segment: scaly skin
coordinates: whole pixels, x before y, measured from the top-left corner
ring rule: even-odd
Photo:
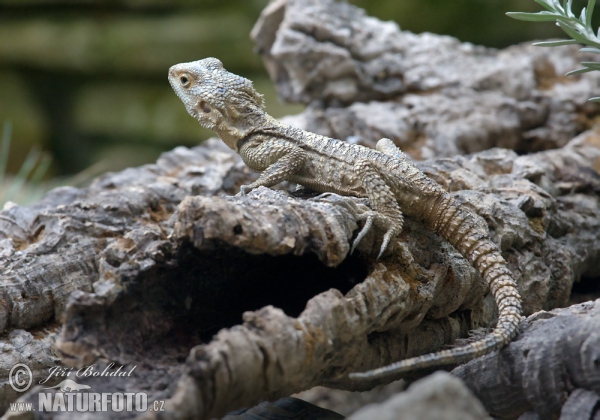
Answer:
[[[461,363],[501,348],[516,335],[521,318],[521,299],[514,279],[498,249],[490,239],[479,216],[458,203],[439,185],[425,175],[388,139],[380,139],[375,150],[318,135],[280,123],[264,111],[262,96],[255,91],[251,81],[226,71],[219,60],[212,57],[197,61],[175,65],[169,69],[169,81],[190,114],[206,128],[214,130],[227,145],[239,154],[247,166],[262,173],[254,183],[241,187],[241,195],[260,186],[270,187],[286,180],[294,182],[319,192],[333,192],[345,196],[368,197],[374,210],[367,218],[353,245],[353,249],[374,224],[385,230],[379,256],[385,251],[389,244],[402,230],[403,215],[419,220],[450,242],[463,256],[469,260],[487,282],[499,308],[499,321],[494,331],[483,339],[464,346],[408,359],[368,372],[350,374],[354,378],[370,378],[400,373],[432,366]]]

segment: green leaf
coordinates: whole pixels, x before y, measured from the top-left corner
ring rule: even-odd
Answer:
[[[555,2],[553,1],[549,2],[545,0],[535,0],[537,3],[541,5],[548,10],[552,12],[556,10],[553,3]]]
[[[549,12],[542,11],[537,13],[517,12],[507,12],[506,15],[512,18],[519,20],[535,22],[542,22],[555,21],[559,15]]]
[[[587,12],[586,27],[591,28],[592,15],[594,10],[596,0],[589,0],[588,3],[587,8]]]
[[[590,72],[595,70],[589,68],[583,68],[575,70],[569,72],[565,74],[565,76],[569,76],[579,74]]]
[[[583,23],[583,22],[587,22],[586,13],[586,8],[584,7],[581,12],[579,20]]]
[[[4,201],[10,201],[19,193],[32,171],[35,167],[38,161],[40,156],[40,152],[34,146],[29,152],[24,162],[14,178],[11,182],[9,187],[4,196]]]
[[[600,97],[591,97],[593,98],[589,98],[588,101],[593,102],[600,102]]]
[[[589,53],[600,54],[600,49],[598,48],[589,47],[586,47],[582,48],[578,51],[583,53],[585,52]]]
[[[577,41],[572,39],[571,39],[566,40],[546,41],[536,42],[531,45],[542,47],[551,47],[568,45],[577,44]]]
[[[600,62],[582,62],[581,64],[585,67],[590,68],[594,70],[600,70]]]
[[[567,0],[565,8],[567,16],[571,17],[575,17],[575,16],[572,12],[572,0]]]
[[[589,44],[589,40],[585,37],[569,24],[564,22],[565,21],[558,21],[557,24],[567,35],[576,40],[580,43],[585,44]]]
[[[36,186],[39,184],[46,173],[49,167],[52,162],[52,157],[46,153],[42,153],[37,166],[33,172],[31,176],[29,181],[32,186]]]

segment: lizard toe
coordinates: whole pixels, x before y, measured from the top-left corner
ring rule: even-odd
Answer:
[[[379,231],[385,231],[379,253],[376,259],[378,259],[385,253],[394,237],[395,237],[399,234],[401,229],[389,218],[376,212],[368,212],[362,219],[366,222],[358,234],[352,245],[350,253],[352,254],[357,246],[366,235],[367,235],[375,225]]]
[[[383,238],[383,239],[377,259],[381,258],[381,257],[387,249],[392,239],[399,233],[397,228],[392,227],[387,230]]]
[[[352,245],[350,253],[351,254],[353,253],[356,247],[366,235],[370,230],[372,227],[374,222],[375,216],[373,213],[369,213],[366,217],[366,219],[365,223],[363,227],[358,234]]]
[[[236,194],[236,197],[241,197],[245,196],[253,189],[252,186],[248,185],[243,185],[240,187],[240,191]]]

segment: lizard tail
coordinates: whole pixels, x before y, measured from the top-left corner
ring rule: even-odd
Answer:
[[[495,329],[484,338],[461,347],[454,348],[403,360],[396,363],[366,372],[349,374],[351,378],[372,378],[386,376],[435,366],[462,363],[499,349],[510,342],[517,333],[521,319],[521,301],[516,282],[497,246],[490,240],[486,229],[482,227],[479,217],[461,209],[460,204],[447,194],[442,194],[437,201],[438,205],[432,206],[429,210],[433,213],[426,219],[435,221],[428,226],[438,232],[456,248],[473,265],[488,284],[499,310],[499,318]]]

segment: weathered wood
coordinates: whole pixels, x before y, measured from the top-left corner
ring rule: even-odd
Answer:
[[[13,337],[35,331],[30,346],[49,356],[57,320],[63,327],[54,345],[64,365],[74,366],[113,362],[137,369],[133,378],[87,378],[80,381],[106,393],[118,389],[148,392],[150,399],[168,399],[166,415],[176,418],[207,418],[256,404],[261,399],[273,400],[318,385],[354,390],[367,389],[380,382],[352,382],[346,374],[435,350],[476,328],[493,325],[497,308],[475,271],[451,246],[409,219],[392,255],[376,262],[370,251],[380,238],[373,232],[350,257],[349,244],[358,227],[359,214],[368,210],[368,201],[331,195],[312,197],[261,188],[244,197],[229,197],[257,176],[216,139],[194,149],[179,148],[162,156],[156,164],[101,176],[87,189],[60,188],[32,207],[7,206],[0,214],[0,332],[0,347],[9,349],[10,363],[31,361],[12,344]],[[600,271],[600,134],[589,130],[559,149],[520,156],[508,149],[493,149],[465,156],[419,162],[420,168],[484,218],[518,280],[526,314],[568,305],[572,285],[583,277],[595,279]],[[471,119],[460,131],[451,129],[465,114],[459,112],[439,127],[454,137],[437,136],[429,154],[440,155],[503,144],[487,140],[479,147],[475,141],[504,138],[512,130],[539,142],[518,151],[544,149],[564,144],[597,113],[596,105],[582,105],[597,78],[554,79],[546,90],[537,81],[522,91],[489,68],[508,68],[494,62],[515,60],[526,68],[535,65],[517,49],[498,54],[430,35],[399,34],[422,46],[429,40],[438,46],[421,51],[416,47],[403,52],[403,60],[421,59],[450,51],[489,73],[473,86],[461,79],[427,88],[385,92],[361,87],[346,101],[373,100],[340,108],[312,109],[305,113],[321,113],[323,125],[336,126],[335,115],[362,109],[346,118],[377,117],[382,124],[396,121],[399,114],[374,111],[390,108],[403,114],[411,101],[434,101],[416,108],[411,118],[444,119],[453,101],[443,99],[452,94],[473,112],[492,116],[477,126]],[[301,30],[318,39],[331,28],[317,2],[273,2],[295,8],[298,25],[311,21],[300,11],[319,11],[314,33]],[[376,35],[397,37],[395,26],[358,16],[352,6],[344,5],[337,23],[357,19]],[[560,71],[574,60],[571,52],[537,52]],[[15,397],[7,388],[7,364],[0,371],[1,410]],[[57,360],[41,355],[33,371],[37,382]],[[589,405],[593,395],[582,392],[567,400],[565,410]],[[401,124],[382,131],[373,130],[373,141],[383,134],[397,140],[404,138]],[[423,60],[434,81],[445,68]],[[278,20],[268,13],[262,25],[293,18],[289,10]],[[467,133],[467,148],[456,148],[462,134]],[[515,122],[508,131],[496,127],[505,120]],[[342,30],[339,39],[361,44]],[[500,112],[506,102],[515,108],[507,115]],[[35,402],[35,389],[21,398]],[[282,23],[278,36],[289,29]],[[353,135],[364,135],[354,126]],[[107,419],[120,414],[103,413]]]
[[[506,147],[522,153],[560,147],[592,125],[600,107],[585,101],[598,93],[600,73],[594,72],[575,77],[563,77],[566,72],[580,67],[579,62],[596,58],[578,53],[578,47],[554,49],[540,48],[527,44],[497,50],[460,42],[454,38],[428,33],[416,34],[400,30],[395,22],[384,22],[365,15],[364,11],[346,3],[332,0],[275,0],[265,9],[253,30],[252,36],[281,97],[287,101],[313,104],[304,112],[285,121],[301,128],[331,137],[356,141],[372,146],[382,137],[390,138],[407,153],[418,159],[470,153],[494,147]]]
[[[393,256],[376,263],[369,251],[376,237],[367,238],[355,256],[346,256],[357,218],[368,207],[361,200],[330,195],[304,199],[263,188],[245,197],[218,197],[214,193],[234,191],[250,174],[232,154],[215,141],[194,149],[178,148],[152,165],[104,176],[86,190],[58,189],[32,209],[14,207],[2,212],[3,232],[11,236],[3,250],[4,323],[6,330],[44,325],[50,318],[40,317],[38,322],[11,308],[29,308],[39,314],[53,313],[65,324],[55,345],[64,363],[81,366],[104,360],[138,367],[138,377],[126,383],[132,388],[151,386],[157,365],[169,370],[172,386],[179,375],[179,385],[151,393],[155,398],[168,396],[171,416],[215,416],[262,399],[273,399],[320,384],[349,389],[366,389],[374,384],[348,381],[346,374],[438,348],[473,329],[494,323],[496,309],[490,297],[480,300],[486,290],[470,265],[446,243],[410,220]],[[420,167],[484,217],[520,283],[526,313],[566,304],[574,280],[598,271],[600,203],[595,192],[597,178],[573,178],[564,165],[575,166],[589,173],[600,158],[599,137],[590,131],[562,149],[518,157],[508,150],[497,149],[469,156],[420,163]],[[79,249],[95,250],[92,258],[85,252],[78,255],[86,264],[73,261],[69,277],[44,270]],[[62,293],[42,298],[70,284],[75,279],[93,290],[72,293],[67,303]],[[214,331],[237,324],[244,310],[255,311],[243,314],[244,324],[221,331],[211,340]],[[82,382],[100,387],[103,378],[91,378]]]
[[[60,361],[52,351],[52,347],[57,333],[58,325],[54,324],[40,329],[34,329],[30,332],[19,329],[14,329],[10,333],[2,335],[0,342],[0,413],[4,412],[11,402],[15,401],[21,394],[12,388],[8,382],[8,375],[12,368],[20,363],[25,364],[32,372],[34,377],[39,378],[47,377],[47,368],[56,365],[60,365]],[[53,385],[56,383],[52,382],[49,384]],[[24,380],[27,376],[23,376]]]
[[[515,418],[527,410],[535,411],[542,419],[592,419],[600,413],[598,405],[600,398],[600,299],[549,312],[543,311],[533,314],[524,322],[522,335],[498,354],[490,354],[458,367],[451,372],[461,378],[482,402],[490,413],[501,418]]]

